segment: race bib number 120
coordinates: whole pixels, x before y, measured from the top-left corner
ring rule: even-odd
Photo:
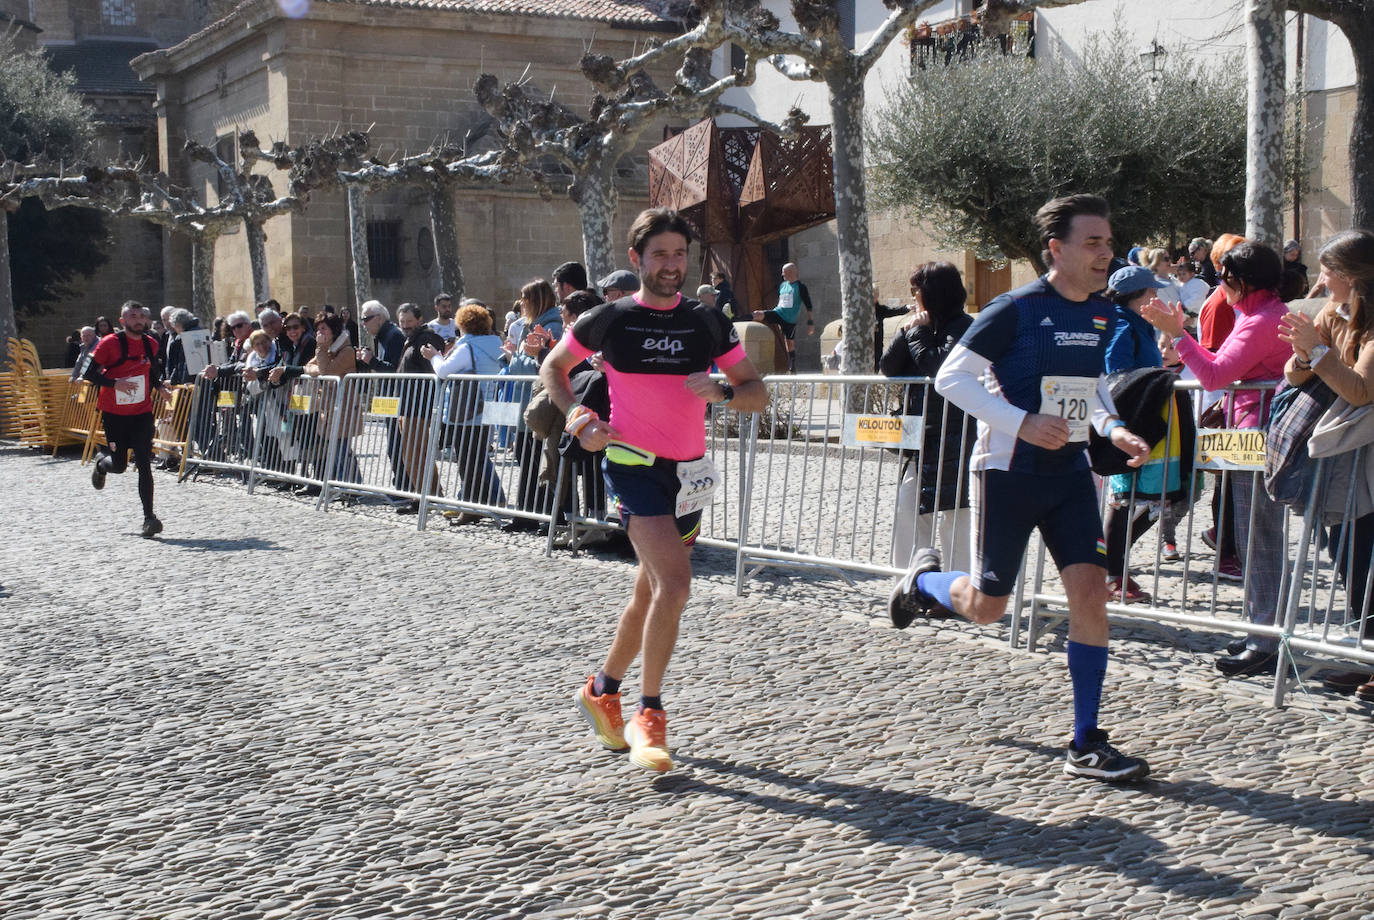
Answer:
[[[1041,383],[1040,413],[1056,416],[1068,422],[1070,442],[1083,442],[1089,440],[1090,420],[1097,401],[1096,391],[1098,379],[1093,377],[1044,376]]]

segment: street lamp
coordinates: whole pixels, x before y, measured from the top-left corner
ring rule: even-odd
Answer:
[[[1142,64],[1148,68],[1152,82],[1158,79],[1158,73],[1161,67],[1161,59],[1168,53],[1156,38],[1151,40],[1151,44],[1138,55]]]

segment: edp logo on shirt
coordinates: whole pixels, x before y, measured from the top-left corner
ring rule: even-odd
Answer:
[[[645,337],[642,347],[647,351],[662,351],[674,356],[685,350],[685,345],[682,340],[667,335],[661,338]]]

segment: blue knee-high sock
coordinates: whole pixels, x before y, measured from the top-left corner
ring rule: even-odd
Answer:
[[[1072,683],[1074,704],[1074,745],[1079,748],[1086,742],[1088,733],[1098,728],[1098,716],[1108,657],[1107,647],[1090,645],[1069,641],[1067,645],[1068,666]]]
[[[923,572],[917,579],[917,589],[933,597],[946,609],[953,610],[953,605],[951,595],[951,588],[955,581],[962,577],[966,577],[967,573],[958,571],[942,572]]]

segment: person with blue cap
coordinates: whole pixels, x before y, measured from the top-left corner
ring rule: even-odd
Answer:
[[[1162,366],[1162,355],[1156,343],[1156,330],[1140,315],[1144,305],[1157,296],[1157,290],[1168,286],[1167,282],[1161,281],[1147,266],[1129,265],[1115,271],[1110,275],[1105,296],[1115,304],[1115,327],[1108,346],[1105,362],[1105,373],[1110,373],[1143,367]]]
[[[1114,475],[1108,478],[1109,501],[1104,519],[1104,533],[1107,549],[1107,584],[1111,599],[1122,603],[1147,602],[1152,598],[1126,571],[1127,557],[1130,548],[1161,514],[1161,474],[1168,472],[1167,492],[1176,492],[1179,487],[1179,465],[1155,456],[1170,445],[1156,445],[1149,460],[1136,472]],[[1144,305],[1157,299],[1159,290],[1168,286],[1148,266],[1128,265],[1110,274],[1105,295],[1115,306],[1115,325],[1106,353],[1104,371],[1108,374],[1164,365],[1154,328],[1140,315]],[[1179,440],[1176,436],[1170,443],[1176,450]]]

